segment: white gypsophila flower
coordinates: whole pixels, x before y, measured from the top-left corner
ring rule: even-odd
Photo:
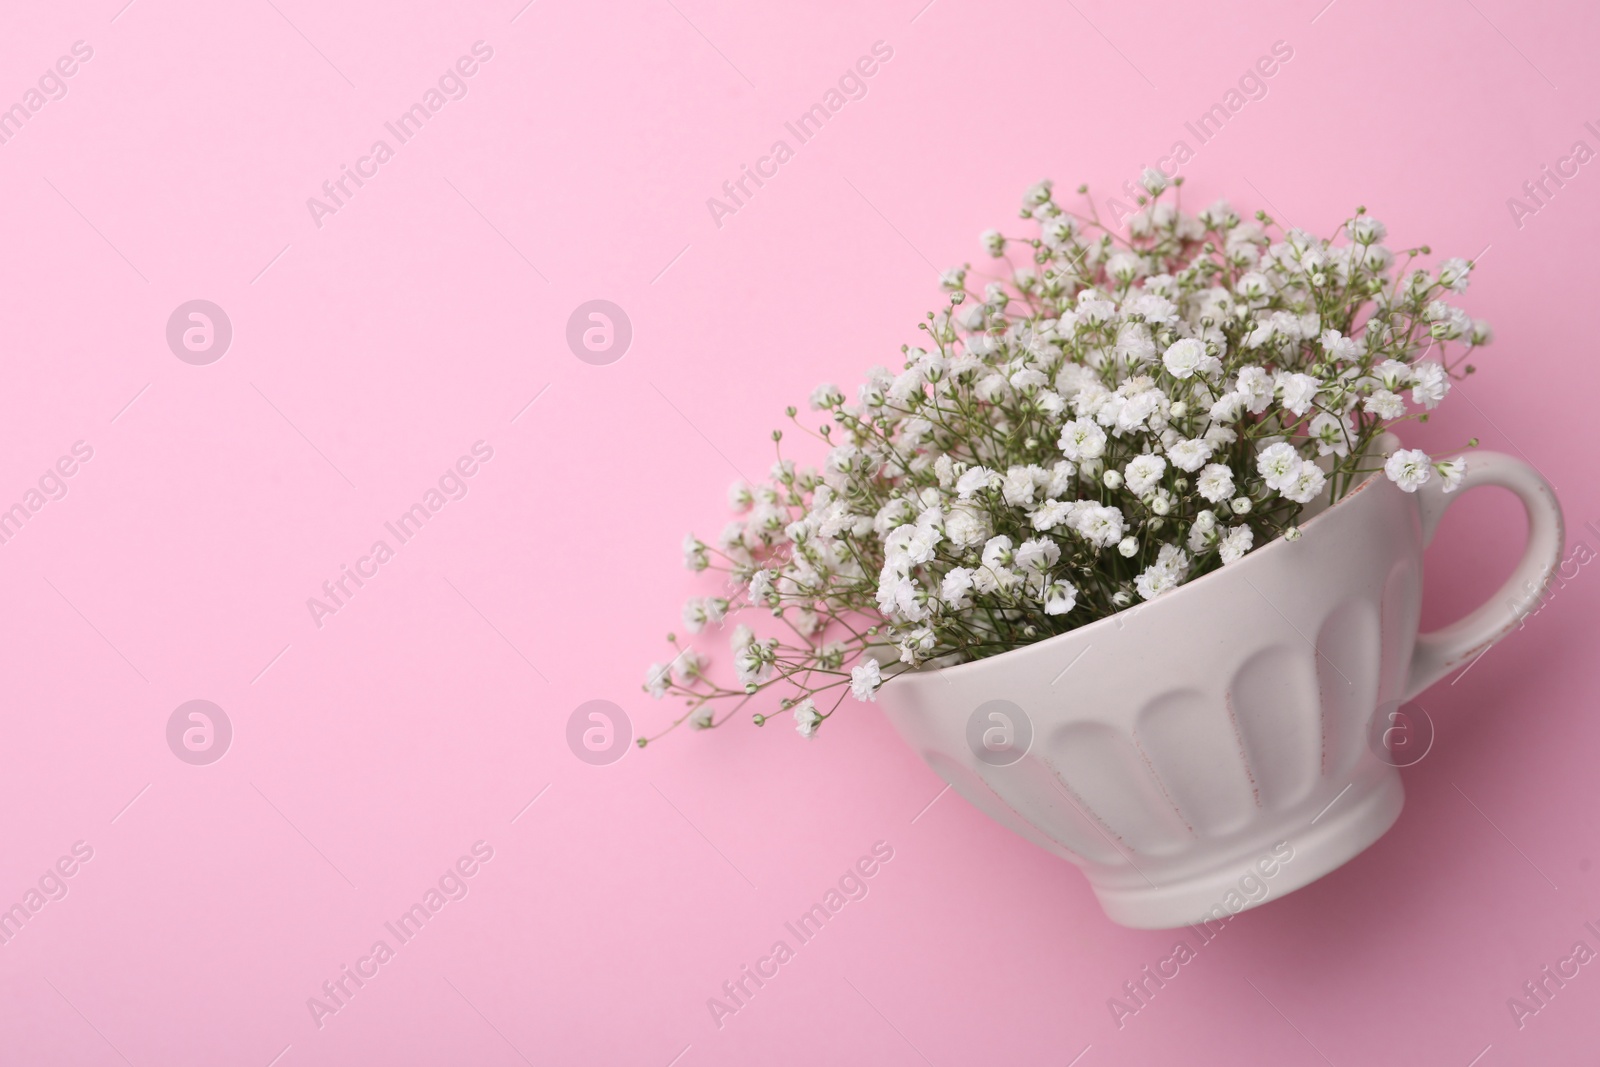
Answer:
[[[1268,488],[1282,492],[1293,486],[1298,478],[1304,464],[1296,449],[1288,443],[1280,442],[1262,449],[1257,458],[1257,471],[1264,479]]]
[[[1303,462],[1293,483],[1281,492],[1289,500],[1302,504],[1311,503],[1323,490],[1326,480],[1324,473],[1314,462]]]
[[[1106,431],[1090,420],[1080,417],[1065,424],[1058,438],[1058,445],[1066,459],[1076,462],[1096,459],[1103,455],[1107,439]]]
[[[1380,388],[1373,391],[1364,401],[1363,409],[1381,419],[1390,420],[1402,417],[1405,412],[1404,400],[1398,395],[1387,389]]]
[[[1135,588],[1141,598],[1148,601],[1172,590],[1182,581],[1182,575],[1175,566],[1158,562],[1147,568],[1138,575],[1135,581]]]
[[[957,503],[951,507],[945,521],[945,532],[952,543],[959,548],[969,548],[982,544],[991,536],[992,528],[987,512],[975,506],[965,503]]]
[[[982,561],[987,568],[994,569],[1007,565],[1011,562],[1013,543],[1010,537],[1005,535],[999,535],[990,539],[985,545],[981,555]]]
[[[1030,514],[1030,524],[1034,530],[1043,532],[1052,530],[1069,520],[1075,509],[1075,502],[1064,502],[1053,499],[1048,499]]]
[[[1141,322],[1130,322],[1122,323],[1118,331],[1114,352],[1119,359],[1130,364],[1139,364],[1147,362],[1154,358],[1155,346],[1148,326]]]
[[[1201,471],[1196,483],[1197,492],[1207,501],[1214,504],[1228,498],[1234,491],[1235,483],[1232,469],[1226,465],[1217,463],[1206,464]]]
[[[1387,236],[1387,228],[1383,223],[1369,216],[1362,215],[1353,220],[1347,225],[1352,239],[1361,244],[1368,245],[1381,241]]]
[[[1441,478],[1443,492],[1448,493],[1453,492],[1459,488],[1467,470],[1467,460],[1457,457],[1435,463],[1434,468]]]
[[[1005,375],[998,373],[993,373],[982,377],[977,383],[973,391],[975,396],[981,401],[988,404],[996,404],[1006,400],[1010,385]]]
[[[1239,394],[1243,399],[1243,406],[1250,414],[1262,414],[1274,399],[1276,384],[1272,375],[1261,366],[1247,365],[1239,369],[1233,391]]]
[[[887,616],[896,616],[911,621],[919,621],[925,617],[926,610],[918,596],[920,588],[916,582],[901,572],[885,567],[880,577],[876,598],[878,609]]]
[[[1340,361],[1354,359],[1360,355],[1363,343],[1358,339],[1344,336],[1337,330],[1325,329],[1320,336],[1319,341],[1327,358],[1331,360]]]
[[[935,639],[932,629],[926,626],[921,626],[907,633],[897,644],[902,662],[913,666],[922,661],[935,644]]]
[[[852,668],[850,686],[852,695],[856,700],[864,702],[875,702],[878,689],[882,683],[881,669],[877,660],[869,657],[863,663]]]
[[[1342,458],[1349,454],[1349,444],[1354,431],[1347,416],[1336,416],[1328,412],[1319,412],[1312,420],[1308,429],[1309,436],[1317,442],[1319,456],[1335,455]]]
[[[794,707],[793,712],[797,731],[804,737],[808,739],[814,737],[823,718],[816,708],[814,700],[808,696]]]
[[[1128,284],[1145,272],[1144,258],[1132,252],[1117,252],[1106,261],[1105,269],[1108,276],[1124,286]]]
[[[1280,373],[1276,377],[1276,385],[1282,396],[1284,407],[1296,416],[1303,416],[1310,410],[1315,401],[1315,397],[1321,386],[1321,382],[1314,376],[1302,373]]]
[[[1053,248],[1059,249],[1068,245],[1077,234],[1077,226],[1070,216],[1059,216],[1051,219],[1042,226],[1041,231],[1042,238],[1046,244]]]
[[[1160,456],[1145,454],[1130,460],[1124,470],[1128,490],[1136,496],[1143,496],[1150,492],[1160,481],[1166,469],[1166,461]]]
[[[1429,481],[1433,473],[1432,461],[1424,451],[1413,449],[1402,449],[1395,452],[1386,460],[1384,470],[1387,477],[1405,492],[1414,492]]]
[[[708,664],[708,659],[692,648],[685,648],[675,658],[671,665],[675,673],[687,681],[700,677]]]
[[[1055,463],[1050,469],[1044,483],[1043,488],[1048,498],[1060,498],[1068,494],[1073,485],[1077,470],[1074,464],[1066,460],[1062,460]]]
[[[1443,366],[1434,362],[1422,362],[1412,366],[1414,385],[1411,392],[1412,402],[1431,410],[1443,400],[1450,387],[1448,374]]]
[[[1274,287],[1266,275],[1257,271],[1249,271],[1241,276],[1234,290],[1241,296],[1250,301],[1264,300],[1272,294]]]
[[[1071,611],[1076,605],[1077,589],[1069,583],[1057,581],[1045,586],[1042,598],[1046,615],[1062,615]]]
[[[708,547],[692,534],[688,534],[685,538],[682,545],[686,569],[696,572],[702,571],[708,568],[710,564]]]
[[[1193,338],[1183,338],[1170,345],[1163,354],[1162,361],[1168,372],[1178,379],[1186,379],[1192,376],[1200,366],[1207,354],[1205,344],[1200,340]]]
[[[1218,546],[1219,557],[1224,565],[1235,563],[1249,551],[1253,543],[1253,531],[1248,525],[1242,525],[1229,528],[1220,539]]]
[[[974,590],[979,594],[986,596],[1008,592],[1021,583],[1021,577],[1004,565],[984,565],[973,572]]]
[[[843,403],[845,399],[843,392],[835,385],[831,383],[823,383],[816,387],[809,396],[809,406],[812,411],[829,409]]]
[[[1463,258],[1450,258],[1443,261],[1439,267],[1438,276],[1439,283],[1454,292],[1461,293],[1467,290],[1471,264]]]
[[[1125,527],[1123,514],[1117,507],[1111,506],[1090,505],[1078,511],[1076,528],[1078,532],[1092,543],[1101,548],[1108,547],[1121,540]]]
[[[1116,433],[1120,436],[1143,428],[1152,415],[1157,412],[1164,397],[1160,391],[1152,388],[1143,388],[1124,396],[1116,397],[1117,403],[1102,408],[1096,419],[1104,421],[1109,414],[1114,416],[1107,424],[1113,426]]]
[[[1375,368],[1374,377],[1378,379],[1386,389],[1397,391],[1413,380],[1413,369],[1411,365],[1399,360],[1388,359],[1384,361]]]
[[[942,600],[952,608],[960,609],[970,605],[971,599],[968,594],[973,588],[973,571],[967,567],[956,566],[947,571],[943,579],[940,594]]]
[[[996,473],[982,466],[975,466],[963,473],[957,480],[956,487],[959,497],[963,500],[969,499],[982,490],[988,488],[991,484],[991,480],[997,477]]]
[[[886,399],[900,403],[904,403],[915,396],[921,396],[926,381],[924,369],[920,366],[911,366],[893,379],[886,393]]]
[[[1209,410],[1209,418],[1216,424],[1232,423],[1242,416],[1249,398],[1245,393],[1235,390],[1224,393],[1214,401]]]
[[[1060,557],[1060,548],[1053,540],[1046,538],[1034,538],[1023,541],[1017,548],[1013,558],[1016,566],[1026,571],[1042,572],[1054,566]]]
[[[1007,504],[1019,507],[1033,503],[1036,485],[1034,474],[1039,468],[1035,467],[1013,466],[1006,471],[1001,488],[1003,498]]]
[[[669,665],[657,662],[650,664],[647,669],[644,686],[646,691],[655,699],[660,699],[664,697],[671,682],[671,670]]]
[[[736,650],[734,657],[734,665],[735,675],[741,685],[746,686],[757,685],[771,677],[772,665],[766,657],[766,647],[760,643],[753,643]]]
[[[1175,468],[1187,472],[1193,472],[1203,467],[1210,459],[1214,451],[1213,445],[1203,439],[1180,439],[1167,449],[1167,455]]]
[[[919,522],[915,524],[903,524],[894,529],[885,540],[885,557],[887,565],[902,572],[928,562],[933,558],[936,547],[944,537],[935,524]]]

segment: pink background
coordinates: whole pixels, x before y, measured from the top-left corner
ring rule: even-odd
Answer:
[[[1478,375],[1410,442],[1444,449],[1470,436],[1533,461],[1560,489],[1573,545],[1598,547],[1592,331],[1600,175],[1590,163],[1519,229],[1506,203],[1600,119],[1593,8],[1474,0],[1187,4],[903,2],[771,8],[696,0],[438,4],[78,0],[0,15],[0,105],[22,96],[79,39],[94,56],[0,151],[6,340],[0,396],[0,507],[15,503],[79,439],[95,454],[0,552],[5,773],[0,776],[0,906],[20,899],[77,840],[95,854],[0,952],[0,1059],[9,1064],[889,1064],[1408,1063],[1571,1064],[1600,1045],[1600,966],[1589,966],[1519,1031],[1505,1002],[1600,923],[1593,623],[1600,579],[1583,566],[1547,607],[1464,675],[1423,695],[1439,737],[1407,778],[1408,809],[1384,840],[1332,876],[1240,919],[1119,1030],[1106,1000],[1169,951],[1175,935],[1112,926],[1075,870],[994,826],[941,785],[871,708],[854,708],[808,745],[786,725],[679,736],[606,767],[581,763],[565,744],[567,717],[582,701],[612,699],[651,734],[667,713],[637,689],[684,597],[710,588],[679,569],[681,534],[719,530],[727,482],[771,463],[770,429],[813,387],[891,360],[935,297],[933,268],[977,257],[980,229],[1011,225],[1022,188],[1043,175],[1108,191],[1157,157],[1279,39],[1294,56],[1185,168],[1192,206],[1220,195],[1324,232],[1363,202],[1407,244],[1483,259],[1466,303],[1498,329]],[[1482,492],[1453,511],[1429,559],[1429,624],[1466,610],[1508,573],[1523,527],[1507,495]],[[878,840],[895,853],[856,901],[719,1030],[705,1005]],[[494,460],[320,630],[305,605],[479,439]],[[704,204],[881,39],[894,55],[831,123],[719,229]],[[319,1029],[306,1004],[479,839],[495,853],[441,913]],[[306,202],[480,39],[494,58],[336,214],[313,224]],[[593,297],[624,307],[635,337],[620,363],[591,367],[565,345],[568,314]],[[189,366],[164,341],[168,314],[195,297],[225,308],[235,337],[220,362]],[[167,718],[192,698],[220,704],[235,732],[220,762],[192,767],[167,748]]]

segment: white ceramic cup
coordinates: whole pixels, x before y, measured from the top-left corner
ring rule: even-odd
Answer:
[[[1392,826],[1404,802],[1400,776],[1389,751],[1388,713],[1498,641],[1536,604],[1561,557],[1562,513],[1549,485],[1528,464],[1499,453],[1472,453],[1460,488],[1446,496],[1437,477],[1409,495],[1377,473],[1303,525],[1299,541],[1276,541],[1157,599],[1053,638],[978,661],[902,674],[882,686],[879,702],[900,733],[958,793],[1000,823],[1083,869],[1110,919],[1131,927],[1166,928],[1227,916],[1307,884],[1353,858]],[[1423,551],[1450,502],[1485,484],[1503,486],[1520,497],[1529,518],[1528,542],[1511,577],[1491,599],[1444,629],[1418,635]]]

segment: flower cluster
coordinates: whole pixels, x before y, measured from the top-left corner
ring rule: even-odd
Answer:
[[[963,265],[942,278],[949,302],[919,325],[926,339],[904,348],[900,370],[872,369],[852,400],[830,383],[814,390],[809,407],[825,418],[813,433],[791,407],[789,418],[827,447],[820,469],[798,466],[781,451],[766,484],[732,486],[729,501],[739,517],[710,542],[689,535],[683,546],[689,569],[726,572],[726,595],[693,598],[682,615],[691,634],[753,609],[777,619],[760,634],[742,623],[731,630],[735,685],[709,678],[705,656],[673,635],[673,660],[650,666],[644,687],[652,696],[681,695],[689,708],[673,725],[715,726],[751,696],[777,684],[801,734],[811,737],[847,696],[867,702],[899,671],[999,654],[1153,599],[1278,537],[1295,538],[1304,508],[1335,500],[1377,469],[1407,492],[1437,477],[1447,492],[1461,482],[1466,463],[1405,448],[1385,457],[1375,449],[1381,430],[1434,409],[1491,331],[1447,300],[1466,289],[1472,263],[1447,258],[1431,272],[1416,264],[1425,247],[1397,255],[1384,245],[1386,227],[1360,209],[1329,240],[1279,226],[1263,211],[1247,222],[1221,200],[1195,215],[1183,213],[1165,179],[1152,170],[1126,237],[1058,203],[1048,180],[1027,190],[1020,214],[1037,232],[1021,239],[990,230],[981,239],[997,270],[990,281]]]

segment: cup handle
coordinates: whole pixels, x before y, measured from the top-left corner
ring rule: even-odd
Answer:
[[[1524,462],[1502,453],[1482,452],[1467,456],[1467,470],[1457,490],[1447,495],[1436,475],[1418,490],[1423,545],[1429,544],[1443,515],[1453,501],[1472,488],[1489,485],[1511,489],[1522,501],[1529,523],[1526,547],[1513,573],[1490,599],[1453,624],[1418,636],[1402,700],[1409,700],[1510,632],[1543,595],[1546,586],[1559,563],[1564,541],[1563,513],[1551,487],[1536,470]]]

